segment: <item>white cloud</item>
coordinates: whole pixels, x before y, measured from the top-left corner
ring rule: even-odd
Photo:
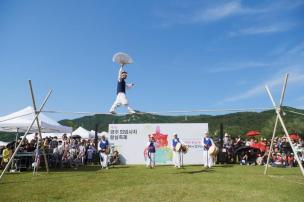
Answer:
[[[293,55],[296,54],[302,54],[300,55],[304,54],[304,41],[303,41],[299,43],[295,46],[287,50],[285,54]]]
[[[287,31],[294,27],[294,25],[290,23],[281,24],[283,23],[279,24],[275,24],[264,26],[254,26],[238,30],[239,31],[232,32],[229,34],[230,36],[247,35],[253,35],[264,34],[268,34],[282,32]]]
[[[290,12],[304,5],[304,1],[299,0],[289,1],[280,0],[273,2],[265,1],[267,2],[259,2],[254,5],[248,5],[246,1],[237,0],[229,1],[229,2],[221,0],[211,0],[202,2],[197,1],[184,3],[183,6],[172,6],[164,10],[160,8],[154,10],[155,15],[163,20],[162,25],[169,26],[175,24],[185,24],[212,23],[232,17],[239,17],[234,19],[241,22],[244,17],[248,17],[250,18],[245,18],[247,23],[254,24],[258,23],[262,24],[272,19],[273,22],[279,22],[277,17],[286,15]],[[284,31],[289,28],[281,25],[262,25],[259,27],[249,27],[232,33],[235,34],[249,34],[270,33]],[[182,1],[178,4],[181,4],[185,1]]]
[[[292,84],[300,85],[304,85],[304,71],[298,68],[291,67],[289,68],[282,70],[284,71],[279,71],[275,76],[267,79],[263,82],[259,84],[240,94],[226,98],[219,103],[233,102],[246,99],[252,98],[262,94],[263,93],[265,93],[265,84],[266,86],[267,84],[270,89],[274,89],[278,87],[283,85],[284,72],[289,73],[289,76],[288,85],[294,85]]]
[[[245,12],[241,5],[242,4],[238,1],[233,1],[235,2],[231,2],[216,6],[216,7],[209,8],[200,10],[201,11],[197,12],[192,16],[190,17],[192,18],[191,21],[194,22],[207,22],[219,20],[227,17],[240,14]]]
[[[252,62],[246,62],[242,63],[231,64],[219,65],[215,65],[218,66],[209,70],[209,73],[216,73],[231,72],[235,71],[251,69],[260,68],[265,68],[270,67],[274,64],[270,63]]]

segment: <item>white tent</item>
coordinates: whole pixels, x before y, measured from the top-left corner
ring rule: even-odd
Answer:
[[[68,138],[70,135],[71,134],[66,133],[42,133],[41,136],[42,134],[42,138],[51,137],[57,137],[58,139],[62,139],[62,136],[65,134],[66,134]],[[27,134],[26,138],[29,142],[30,141],[35,138],[35,133],[33,133],[28,135]],[[23,138],[23,136],[20,137]]]
[[[96,136],[94,135],[89,131],[81,127],[79,127],[74,131],[72,132],[72,136],[79,136],[84,139],[92,139]]]
[[[7,142],[0,141],[0,147],[1,147],[5,146],[9,143]]]
[[[31,107],[26,107],[26,108],[8,115],[0,117],[0,131],[13,132],[26,132],[26,131],[31,124],[35,117],[35,112],[33,108]],[[51,133],[71,133],[73,128],[60,125],[59,123],[52,119],[46,116],[42,113],[40,113],[39,116],[39,123],[41,127],[42,132]],[[38,127],[36,121],[35,123],[31,129],[30,132],[36,132],[38,131]]]

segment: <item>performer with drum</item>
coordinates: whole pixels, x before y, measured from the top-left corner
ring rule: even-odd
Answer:
[[[204,134],[204,136],[202,140],[203,150],[204,150],[203,159],[203,163],[204,167],[206,167],[211,168],[213,164],[213,159],[211,155],[210,154],[209,150],[212,145],[214,145],[213,141],[209,136],[209,134],[207,130]]]
[[[127,97],[126,96],[126,88],[131,88],[135,85],[133,83],[129,84],[128,85],[125,81],[127,78],[127,73],[123,68],[125,64],[129,64],[133,62],[129,55],[128,55],[124,53],[118,53],[113,56],[113,60],[121,65],[119,71],[118,76],[117,91],[117,95],[116,99],[113,104],[110,110],[111,115],[112,114],[116,114],[115,109],[116,111],[116,108],[122,105],[127,107],[129,113],[135,113],[135,111],[129,106]]]
[[[174,167],[176,168],[180,168],[181,166],[181,158],[182,152],[181,150],[182,144],[176,133],[174,133],[173,136],[172,144],[173,152],[173,159]]]
[[[106,138],[105,135],[102,135],[101,140],[99,143],[100,160],[100,162],[102,169],[104,169],[102,168],[108,169],[108,156],[110,152],[109,142]]]
[[[152,168],[156,167],[155,166],[155,159],[156,147],[155,140],[153,136],[149,135],[149,142],[147,144],[148,157],[147,160],[147,167]]]

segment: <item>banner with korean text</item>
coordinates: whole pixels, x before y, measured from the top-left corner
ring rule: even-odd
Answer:
[[[109,124],[109,133],[108,137],[110,144],[114,145],[121,155],[122,162],[126,164],[145,164],[147,158],[148,158],[146,149],[149,135],[154,135],[156,142],[156,164],[172,164],[172,159],[173,155],[172,148],[173,133],[177,133],[182,143],[187,144],[189,149],[187,153],[183,155],[183,161],[184,165],[189,164],[202,164],[203,156],[203,151],[201,142],[204,132],[208,130],[208,123],[174,123],[172,124]]]

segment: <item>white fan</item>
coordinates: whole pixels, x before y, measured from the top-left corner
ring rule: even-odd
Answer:
[[[129,64],[133,63],[133,59],[127,54],[122,52],[117,52],[119,53],[114,54],[113,58],[113,62],[115,62],[121,65]]]

